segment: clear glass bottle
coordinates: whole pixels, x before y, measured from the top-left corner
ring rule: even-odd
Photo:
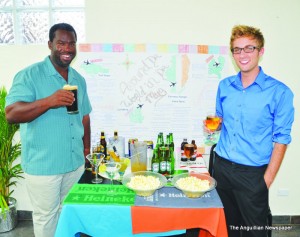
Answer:
[[[117,132],[115,129],[114,134],[111,138],[110,136],[108,140],[110,146],[117,155],[117,156],[121,157],[125,157],[125,137],[119,136],[118,131]]]

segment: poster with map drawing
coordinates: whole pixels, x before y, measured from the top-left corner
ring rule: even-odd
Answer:
[[[166,134],[173,132],[175,146],[180,146],[183,138],[187,138],[189,143],[193,138],[198,146],[203,146],[203,121],[208,111],[214,110],[217,87],[220,80],[230,74],[231,62],[228,47],[222,46],[192,45],[129,44],[81,44],[79,48],[76,64],[76,69],[86,78],[89,96],[92,104],[93,110],[91,114],[92,145],[99,141],[100,132],[105,130],[106,138],[112,136],[115,129],[127,142],[129,138],[138,138],[138,140],[151,140],[155,143],[159,132]]]

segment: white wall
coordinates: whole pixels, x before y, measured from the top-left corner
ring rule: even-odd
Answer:
[[[228,45],[232,26],[236,24],[243,24],[252,25],[260,28],[265,36],[265,54],[261,64],[265,72],[284,82],[296,93],[294,102],[296,111],[295,121],[292,133],[293,141],[289,147],[284,161],[275,181],[270,190],[270,205],[274,215],[300,215],[300,206],[297,201],[300,195],[300,191],[298,182],[300,162],[298,155],[297,144],[300,144],[299,137],[295,136],[300,133],[299,122],[300,118],[297,112],[299,107],[299,95],[297,90],[300,86],[300,81],[297,74],[299,65],[300,46],[299,42],[300,32],[300,0],[254,0],[250,1],[240,0],[219,0],[212,1],[201,0],[86,0],[86,15],[87,43],[167,43],[178,44],[182,43],[191,44]],[[20,69],[30,64],[43,59],[49,52],[46,45],[42,46],[10,46],[0,47],[0,85],[4,84],[10,88],[14,74]],[[15,195],[19,202],[18,210],[31,210],[31,206],[28,200],[27,194],[22,181],[15,191]],[[288,196],[278,196],[278,189],[288,189]]]

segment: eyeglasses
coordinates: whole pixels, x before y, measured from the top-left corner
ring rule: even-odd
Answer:
[[[240,54],[242,51],[243,49],[245,53],[251,53],[256,49],[260,50],[259,49],[261,48],[255,46],[249,45],[248,45],[243,48],[236,47],[231,49],[232,53],[235,54]]]

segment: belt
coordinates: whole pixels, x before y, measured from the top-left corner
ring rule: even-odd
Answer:
[[[215,156],[220,162],[233,166],[243,168],[256,170],[259,169],[266,169],[266,168],[268,164],[267,164],[260,166],[251,166],[237,163],[229,160],[220,156],[215,152]]]

